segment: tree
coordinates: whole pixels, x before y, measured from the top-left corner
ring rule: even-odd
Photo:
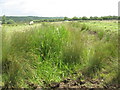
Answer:
[[[4,14],[2,17],[2,24],[5,24],[6,22],[6,16]]]
[[[94,17],[90,16],[90,20],[94,20]]]
[[[78,17],[75,16],[71,19],[75,20],[78,20]]]
[[[100,17],[98,17],[98,20],[102,20],[102,18]]]
[[[79,17],[79,20],[82,20],[82,17]]]
[[[64,17],[64,20],[68,20],[69,18],[68,17]]]
[[[120,16],[118,16],[118,20],[120,20]]]
[[[85,15],[84,17],[83,15],[82,20],[87,20],[88,19]]]
[[[94,20],[98,20],[98,17],[96,16],[94,16]]]

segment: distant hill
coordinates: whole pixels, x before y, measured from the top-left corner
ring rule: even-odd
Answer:
[[[13,20],[16,22],[28,22],[32,20],[39,20],[52,19],[64,19],[64,17],[45,17],[31,16],[6,16],[6,20],[12,19]],[[0,18],[2,17],[1,15]]]

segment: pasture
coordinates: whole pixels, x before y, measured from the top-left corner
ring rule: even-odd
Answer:
[[[118,71],[118,22],[113,20],[114,21],[79,21],[57,22],[42,22],[37,24],[29,25],[17,25],[13,26],[9,25],[3,25],[2,28],[2,80],[1,85],[5,88],[33,88],[42,87],[46,88],[46,87],[50,88],[52,87],[51,83],[60,83],[59,87],[62,87],[60,82],[67,79],[73,80],[72,81],[85,82],[84,86],[88,88],[96,88],[96,87],[100,88],[104,88],[109,85],[113,89],[112,85],[117,85],[118,81],[119,72]],[[96,81],[100,84],[93,84],[88,81]],[[79,83],[77,86],[82,87]],[[114,87],[117,88],[117,86]],[[65,86],[68,87],[70,86]]]

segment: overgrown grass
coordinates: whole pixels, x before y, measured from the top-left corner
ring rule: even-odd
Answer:
[[[2,50],[3,56],[2,54],[3,80],[3,86],[8,87],[30,87],[28,83],[33,83],[44,87],[48,85],[50,82],[58,82],[62,80],[64,78],[69,76],[72,72],[76,71],[81,70],[85,77],[90,77],[95,78],[95,74],[96,75],[98,79],[99,77],[103,78],[110,77],[107,79],[105,79],[105,83],[109,83],[110,82],[117,77],[118,73],[114,68],[118,68],[117,64],[118,56],[118,36],[116,32],[112,33],[113,32],[108,32],[99,28],[100,27],[93,28],[91,27],[92,25],[86,23],[80,22],[65,22],[61,23],[43,23],[39,25],[27,26],[22,26],[22,30],[19,30],[20,26],[16,26],[16,28],[12,28],[10,32],[8,25],[7,27],[3,27],[2,34],[2,42],[3,46]],[[96,34],[93,34],[89,33],[90,31],[94,32],[95,30]],[[109,79],[112,77],[114,79]],[[103,72],[107,72],[107,74],[105,73]]]

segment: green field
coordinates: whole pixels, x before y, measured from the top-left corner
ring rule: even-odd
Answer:
[[[51,83],[55,82],[58,83],[62,81],[63,80],[70,78],[71,80],[75,80],[79,77],[78,83],[80,81],[82,81],[87,82],[83,85],[88,88],[97,86],[100,88],[105,88],[105,86],[109,86],[109,87],[113,88],[112,85],[116,85],[118,84],[118,78],[119,74],[118,69],[118,22],[114,20],[112,21],[108,20],[110,21],[77,21],[55,22],[42,22],[37,24],[31,25],[3,25],[2,28],[2,86],[5,88],[32,88],[36,86],[36,88],[39,87],[46,87],[50,88]],[[98,81],[99,83],[98,85],[94,84],[88,83],[88,79],[90,79],[90,81]],[[117,88],[116,86],[114,87]]]

